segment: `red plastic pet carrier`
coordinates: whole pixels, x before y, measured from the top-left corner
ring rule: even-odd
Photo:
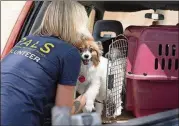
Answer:
[[[126,88],[127,92],[126,96],[126,109],[133,111],[134,115],[137,117],[143,116],[175,108],[178,108],[179,104],[179,88],[178,90],[179,84],[178,76],[179,64],[179,57],[178,53],[179,53],[178,49],[179,43],[179,27],[175,26],[149,26],[151,27],[143,26],[130,26],[125,30],[125,34],[128,38],[128,48],[127,71],[127,83]]]

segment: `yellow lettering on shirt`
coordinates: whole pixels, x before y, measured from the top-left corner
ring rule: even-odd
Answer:
[[[29,46],[31,44],[32,40],[27,40],[29,41],[26,41],[20,44],[21,45]]]
[[[38,47],[34,45],[40,44],[39,43],[39,42],[38,40],[37,42],[31,45],[30,47],[36,49]]]
[[[43,49],[41,46],[40,51],[47,54],[49,53],[51,48],[54,48],[54,45],[51,43],[45,43]]]
[[[27,40],[27,38],[23,37],[25,38],[23,38],[18,42],[23,42]]]

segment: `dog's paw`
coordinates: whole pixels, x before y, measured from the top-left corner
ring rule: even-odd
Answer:
[[[119,116],[122,114],[122,106],[117,108],[116,109],[113,115],[114,117]]]
[[[94,109],[95,111],[94,102],[92,101],[87,101],[86,104],[83,109],[83,112],[92,112]]]
[[[103,109],[103,105],[104,104],[100,103],[95,102],[95,106],[96,112],[101,115],[102,115]]]

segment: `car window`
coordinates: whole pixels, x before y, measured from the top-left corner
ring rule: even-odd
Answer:
[[[141,10],[143,11],[129,12],[113,12],[105,11],[103,19],[106,20],[117,20],[121,22],[123,26],[124,30],[127,27],[131,25],[144,26],[148,26],[152,25],[153,21],[154,21],[153,19],[149,19],[145,18],[145,14],[148,13],[154,13],[154,10]],[[164,15],[164,20],[160,20],[158,24],[161,25],[176,25],[178,22],[178,11],[162,10],[157,10],[156,12]]]
[[[90,32],[91,32],[92,34],[94,25],[96,13],[95,9],[91,9],[91,12],[89,14],[88,27]]]
[[[165,10],[158,10],[155,12],[162,14],[163,14],[165,19],[163,21],[159,21],[159,24],[162,25],[175,25],[179,22],[178,19],[179,14],[178,16],[179,11]]]

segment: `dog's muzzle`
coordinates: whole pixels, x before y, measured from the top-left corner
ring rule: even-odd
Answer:
[[[90,56],[87,54],[86,54],[82,56],[82,60],[84,65],[88,65],[90,60]]]

